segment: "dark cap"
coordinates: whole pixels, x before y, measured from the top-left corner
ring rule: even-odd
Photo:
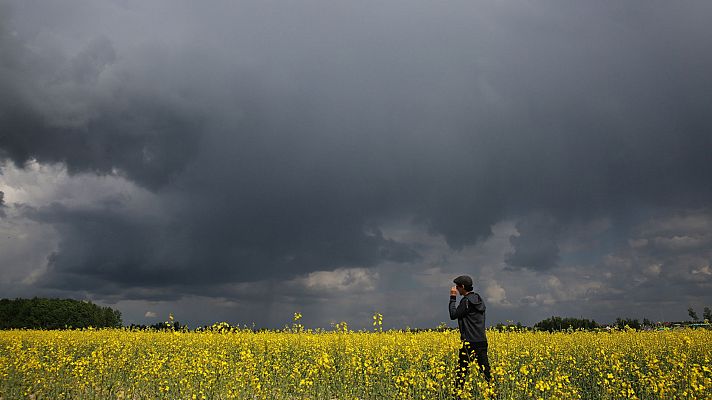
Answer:
[[[467,287],[472,287],[473,285],[473,281],[471,277],[466,275],[461,275],[463,276],[459,276],[452,281],[457,285],[461,285]]]

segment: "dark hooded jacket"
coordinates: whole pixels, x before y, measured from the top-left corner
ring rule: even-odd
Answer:
[[[484,302],[478,293],[470,292],[463,297],[456,307],[456,296],[450,296],[449,307],[450,320],[457,319],[462,340],[474,343],[487,341],[485,333],[485,312],[486,308]]]

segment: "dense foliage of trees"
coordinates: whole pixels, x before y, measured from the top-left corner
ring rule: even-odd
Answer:
[[[693,321],[697,321],[699,319],[697,314],[692,307],[689,307],[688,310],[688,314]]]
[[[0,329],[26,328],[31,329],[55,329],[95,327],[122,327],[121,312],[108,307],[101,307],[90,302],[70,299],[51,299],[35,297],[31,299],[0,299]]]
[[[708,307],[704,307],[703,312],[703,319],[707,322],[712,322],[712,310]],[[691,319],[693,322],[700,321],[701,321],[698,316],[698,315],[695,310],[691,307],[689,307],[688,310],[688,314]]]
[[[653,325],[648,322],[647,317],[642,325],[638,319],[628,318],[622,318],[618,317],[620,318],[616,318],[615,326],[620,329],[624,329],[626,327],[634,329],[641,329],[645,325]]]
[[[599,326],[595,321],[581,318],[564,318],[553,316],[552,317],[541,321],[535,324],[534,328],[551,332],[570,329],[594,329]]]

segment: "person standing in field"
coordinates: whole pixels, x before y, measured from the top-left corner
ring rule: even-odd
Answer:
[[[490,373],[490,367],[487,354],[488,345],[485,330],[485,314],[486,308],[483,300],[478,293],[473,292],[473,281],[471,277],[465,275],[457,277],[453,281],[456,285],[450,289],[449,312],[451,321],[457,319],[463,347],[459,351],[459,358],[455,384],[457,388],[462,388],[470,364],[476,359],[480,369],[484,374],[485,379],[489,382],[491,378]],[[456,305],[457,293],[462,296],[460,303]]]

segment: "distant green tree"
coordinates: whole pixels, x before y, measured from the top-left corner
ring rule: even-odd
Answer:
[[[556,316],[552,316],[535,324],[533,328],[540,330],[551,331],[549,332],[571,329],[594,329],[599,326],[595,321],[581,318],[569,318],[571,317],[564,318]]]
[[[149,328],[156,330],[167,331],[179,331],[187,329],[185,325],[182,325],[179,321],[175,321],[170,323],[168,322],[159,322],[149,326]]]
[[[697,321],[699,319],[698,316],[692,307],[689,307],[688,310],[688,314],[693,321]]]
[[[21,328],[34,329],[56,329],[96,327],[122,327],[121,312],[107,307],[101,307],[90,302],[71,299],[52,299],[35,297],[31,299],[0,299],[0,329],[17,329]]]
[[[712,309],[711,309],[708,307],[704,307],[703,314],[704,319],[708,321],[708,322],[712,322]]]
[[[615,324],[616,327],[620,329],[624,329],[626,326],[630,328],[638,330],[639,328],[640,330],[642,326],[638,319],[626,318],[617,318]]]

